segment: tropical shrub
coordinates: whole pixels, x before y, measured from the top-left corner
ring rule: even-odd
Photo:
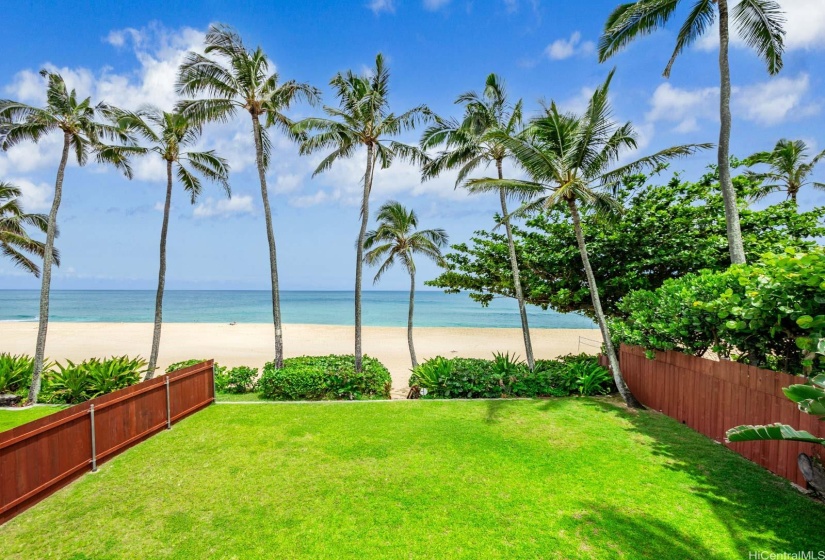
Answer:
[[[31,381],[33,369],[34,361],[32,357],[25,355],[13,355],[9,353],[0,353],[0,393],[10,393],[21,394],[28,391]],[[47,364],[46,369],[51,366]]]
[[[130,386],[140,381],[145,373],[146,361],[141,358],[131,358],[124,356],[105,359],[93,358],[77,364],[67,359],[65,364],[55,363],[55,369],[44,373],[43,393],[46,400],[55,403],[74,404]]]
[[[422,363],[414,370],[409,382],[410,386],[421,388],[420,395],[425,398],[485,398],[566,396],[577,393],[583,395],[604,394],[612,389],[612,379],[607,370],[598,365],[597,358],[586,354],[565,356],[554,360],[538,360],[533,372],[517,357],[507,354],[495,354],[492,360],[460,358],[447,359],[439,356]]]
[[[258,369],[245,366],[237,366],[227,371],[225,367],[220,369],[221,371],[219,375],[216,366],[216,385],[217,383],[217,377],[225,378],[225,383],[220,392],[224,392],[238,394],[247,393],[255,391],[257,383]]]
[[[283,368],[276,368],[274,362],[267,363],[257,385],[262,398],[281,400],[352,400],[382,398],[390,398],[391,377],[386,367],[377,360],[367,356],[363,357],[362,372],[355,372],[353,355],[330,355],[328,356],[307,356],[285,359]]]
[[[166,368],[165,373],[171,373],[178,370],[195,365],[196,365],[208,360],[202,359],[190,359],[183,361],[177,362],[170,365]]]
[[[783,254],[764,254],[761,260],[751,265],[736,265],[723,272],[705,272],[667,281],[658,290],[633,292],[618,305],[626,314],[626,318],[612,321],[611,332],[615,340],[656,350],[674,349],[701,356],[710,349],[721,356],[760,367],[798,374],[814,375],[825,370],[825,361],[816,351],[825,349],[825,249],[819,247],[804,253],[789,247]]]

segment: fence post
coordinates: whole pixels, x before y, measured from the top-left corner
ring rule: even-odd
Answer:
[[[170,396],[170,392],[169,375],[167,374],[165,379],[166,397],[167,421],[167,429],[171,429],[171,415]]]
[[[95,425],[95,421],[94,404],[90,404],[89,412],[90,414],[91,436],[91,450],[92,468],[92,472],[97,472],[96,457],[96,446]]]

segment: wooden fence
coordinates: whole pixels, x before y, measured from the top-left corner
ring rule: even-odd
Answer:
[[[726,429],[745,424],[759,425],[780,422],[825,438],[825,425],[815,417],[801,412],[795,403],[786,398],[781,389],[789,385],[804,382],[804,378],[762,369],[730,361],[714,361],[673,351],[655,353],[655,359],[647,359],[643,349],[623,345],[620,352],[620,366],[625,379],[634,396],[647,407],[657,410],[720,442],[724,442]],[[807,483],[798,468],[797,457],[800,453],[822,457],[822,446],[794,442],[766,441],[725,444],[731,449],[777,474],[803,487]]]
[[[214,402],[213,361],[208,361],[98,397],[20,426],[0,434],[0,524],[43,499],[87,471],[95,471],[98,464],[111,458],[184,417]]]

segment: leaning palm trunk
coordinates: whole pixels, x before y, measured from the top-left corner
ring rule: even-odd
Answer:
[[[357,254],[355,290],[355,371],[360,373],[362,366],[362,282],[364,242],[369,218],[369,201],[372,185],[375,155],[375,148],[371,143],[367,149],[367,162],[364,180],[364,189],[362,197],[361,216],[361,223],[356,250]]]
[[[43,265],[39,309],[39,319],[32,379],[28,397],[28,404],[36,404],[40,390],[45,357],[45,348],[47,335],[49,314],[51,276],[53,261],[53,255],[57,216],[62,196],[62,189],[66,165],[68,160],[71,138],[70,133],[64,133],[64,145],[55,183],[54,197],[48,220],[46,240],[44,250],[44,261]]]
[[[270,262],[273,318],[275,333],[275,368],[282,368],[284,356],[279,290],[279,281],[277,263],[276,243],[274,234],[263,159],[263,150],[261,138],[261,127],[257,116],[252,115],[253,128],[256,150],[256,160],[259,176],[266,225]]]
[[[154,327],[152,345],[146,377],[147,380],[153,378],[156,370],[161,336],[162,322],[162,309],[165,285],[167,236],[173,184],[172,171],[172,161],[167,161],[167,189],[165,201],[160,243],[160,258],[154,322]]]
[[[513,278],[514,290],[518,304],[521,322],[527,362],[530,370],[534,369],[535,364],[524,297],[520,281],[520,277],[511,224],[506,203],[506,197],[505,188],[499,190],[503,220],[505,227],[508,243],[509,256]],[[503,179],[502,165],[500,159],[497,163],[498,178]]]
[[[601,304],[595,277],[592,270],[581,225],[580,217],[576,203],[574,199],[568,199],[567,203],[573,221],[574,229],[591,295],[594,311],[603,339],[613,378],[618,390],[628,407],[635,408],[644,408],[633,395],[626,384],[621,373],[619,361],[608,330],[604,313]]]
[[[416,368],[418,364],[414,347],[413,338],[414,299],[415,293],[415,271],[410,271],[411,284],[410,289],[410,293],[408,317],[407,336],[412,365],[413,368]]]
[[[728,242],[731,260],[732,264],[744,264],[746,260],[742,238],[736,193],[732,184],[729,158],[732,121],[730,104],[731,100],[731,83],[728,51],[729,47],[729,20],[727,0],[718,0],[720,43],[719,61],[721,82],[720,93],[720,134],[718,148],[718,162],[720,185],[724,201]]]

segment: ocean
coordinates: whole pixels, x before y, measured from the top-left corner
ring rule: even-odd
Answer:
[[[272,321],[270,291],[182,291],[168,290],[164,299],[164,322],[189,323],[267,323]],[[95,290],[54,290],[51,295],[50,320],[57,322],[153,322],[155,292],[148,290],[99,291]],[[486,309],[464,294],[447,294],[435,291],[416,292],[415,325],[423,327],[475,327],[514,328],[520,327],[517,303],[510,298],[497,298]],[[285,291],[281,293],[283,323],[353,325],[353,292],[339,291]],[[364,291],[363,296],[363,322],[365,326],[406,326],[409,294],[405,291]],[[0,290],[0,321],[36,321],[38,313],[39,292],[35,290]],[[531,328],[596,328],[590,319],[578,314],[562,314],[530,306],[528,313]]]

